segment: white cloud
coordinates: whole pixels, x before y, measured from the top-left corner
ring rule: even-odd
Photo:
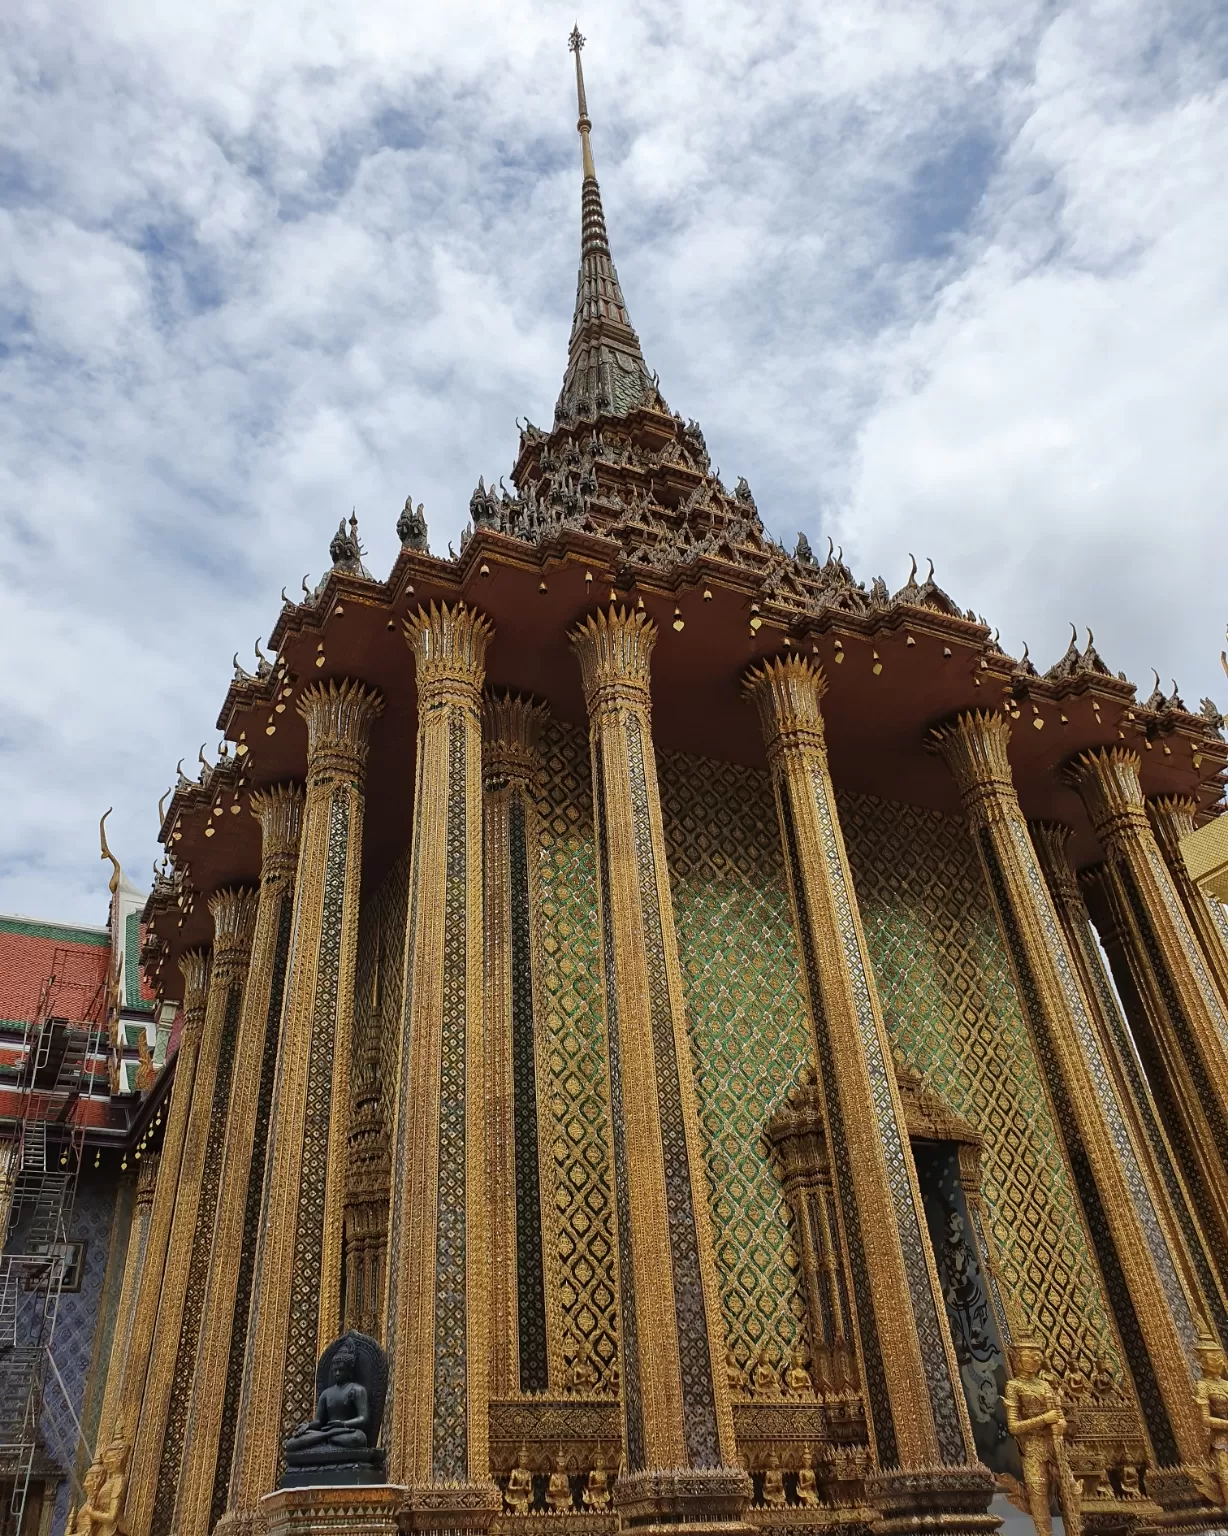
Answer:
[[[97,921],[104,902],[93,828],[114,798],[113,843],[137,876],[154,854],[154,806],[179,757],[209,738],[234,651],[268,630],[281,586],[320,572],[335,521],[356,503],[375,570],[392,563],[395,516],[408,490],[426,503],[437,549],[458,536],[475,479],[508,471],[518,414],[547,421],[562,372],[578,245],[578,176],[567,6],[476,2],[423,8],[372,0],[348,15],[302,0],[153,7],[133,0],[17,0],[0,65],[0,577],[0,753],[7,795],[0,835],[0,907]],[[936,557],[942,582],[1043,660],[1062,649],[1066,616],[1092,623],[1106,658],[1141,678],[1152,659],[1194,699],[1214,687],[1223,597],[1215,560],[1223,517],[1228,124],[1214,0],[1170,10],[1133,0],[1051,7],[980,0],[807,0],[788,7],[685,0],[668,14],[639,3],[584,20],[595,149],[619,271],[648,356],[676,409],[699,418],[727,479],[746,473],[773,528],[836,531],[864,574],[903,579],[907,549]]]

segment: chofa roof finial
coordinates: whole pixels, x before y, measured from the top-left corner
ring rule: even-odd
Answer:
[[[113,897],[118,889],[121,877],[121,866],[109,847],[105,831],[105,821],[113,811],[111,807],[100,818],[99,828],[101,853],[100,858],[104,861],[110,861],[113,871],[108,884],[109,891]]]

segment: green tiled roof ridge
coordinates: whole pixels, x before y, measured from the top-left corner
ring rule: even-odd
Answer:
[[[51,942],[80,944],[90,947],[110,947],[109,929],[82,925],[72,925],[13,915],[0,915],[0,933],[45,940]]]

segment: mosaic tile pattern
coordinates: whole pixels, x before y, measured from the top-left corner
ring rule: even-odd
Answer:
[[[1100,1349],[1121,1365],[1103,1296],[1043,1089],[1011,974],[971,841],[961,822],[928,810],[841,793],[839,810],[884,1014],[895,1050],[926,1075],[941,1097],[985,1136],[984,1190],[1004,1288],[1018,1310],[1048,1343],[1057,1369],[1072,1364],[1089,1373]]]
[[[539,802],[540,846],[538,850],[542,929],[539,1023],[546,1033],[550,1074],[549,1103],[539,1106],[550,1117],[558,1224],[557,1238],[564,1338],[585,1343],[599,1376],[598,1392],[612,1390],[618,1352],[615,1248],[607,1056],[602,1001],[596,865],[593,841],[591,774],[587,739],[583,731],[551,722],[542,735],[543,782]]]
[[[676,754],[661,754],[659,768],[665,834],[687,1008],[727,1341],[743,1368],[767,1345],[770,1357],[785,1360],[804,1324],[800,1260],[794,1241],[791,1215],[761,1135],[768,1117],[812,1055],[773,797],[765,774],[735,765],[714,763]]]

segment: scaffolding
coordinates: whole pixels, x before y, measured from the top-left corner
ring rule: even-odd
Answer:
[[[51,972],[41,985],[36,1013],[26,1024],[17,1056],[14,1110],[5,1116],[8,1164],[4,1195],[8,1205],[0,1267],[0,1536],[21,1536],[32,1475],[41,1449],[48,1383],[56,1385],[59,1410],[66,1410],[73,1426],[65,1469],[71,1477],[81,1430],[52,1351],[68,1256],[72,1217],[85,1143],[85,1125],[78,1110],[83,1093],[88,1093],[91,1067],[104,1046],[106,982],[73,974],[79,957],[71,949],[56,947]]]

